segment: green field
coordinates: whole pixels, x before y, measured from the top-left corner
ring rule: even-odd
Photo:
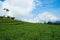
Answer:
[[[56,25],[46,24],[34,23],[30,23],[16,20],[6,19],[0,19],[0,40],[60,40],[60,25]]]

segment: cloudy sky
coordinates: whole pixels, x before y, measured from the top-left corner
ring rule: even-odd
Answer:
[[[53,21],[60,20],[60,0],[0,0],[0,15],[4,15],[5,13],[5,16],[9,16],[16,17],[16,19],[29,22],[42,22],[47,21],[45,22],[49,21]],[[2,9],[6,8],[10,10],[11,11],[7,12],[4,10]]]

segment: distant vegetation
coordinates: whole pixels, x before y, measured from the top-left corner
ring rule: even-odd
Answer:
[[[48,21],[47,23],[45,22],[42,24],[51,24],[60,25],[60,21],[56,21],[54,22]],[[0,16],[0,19],[10,19],[14,20],[16,18],[14,17],[9,17],[11,16],[4,17],[6,16]]]
[[[56,21],[54,22],[49,21],[46,23],[44,24],[51,24],[60,25],[60,21]]]
[[[16,18],[14,17],[9,17],[11,16],[4,17],[6,16],[0,16],[0,19],[10,19],[14,20]]]

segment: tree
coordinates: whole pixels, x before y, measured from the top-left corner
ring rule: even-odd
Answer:
[[[52,22],[50,21],[46,24],[52,24]]]
[[[5,11],[4,14],[5,17],[5,12],[9,12],[9,9],[5,8],[3,10]]]
[[[10,16],[7,16],[8,19],[10,19]]]
[[[16,19],[14,18],[16,17],[11,17],[12,20]]]
[[[9,12],[9,9],[5,8],[3,9],[7,11],[5,12]]]

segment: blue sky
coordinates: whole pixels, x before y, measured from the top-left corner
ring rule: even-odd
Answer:
[[[12,16],[16,17],[16,19],[30,22],[41,22],[42,20],[46,21],[53,20],[51,21],[60,20],[60,0],[7,0],[3,1],[5,0],[0,0],[0,1],[4,2],[1,4],[3,4],[3,8],[7,8],[11,11],[9,13],[5,13],[7,17],[8,16]]]
[[[38,0],[42,2],[42,6],[38,5],[37,5],[35,10],[34,8],[34,13],[36,13],[36,14],[40,12],[49,11],[47,12],[52,12],[58,16],[60,16],[60,0]]]
[[[6,1],[4,0],[0,0],[0,1],[4,2],[2,1]]]

